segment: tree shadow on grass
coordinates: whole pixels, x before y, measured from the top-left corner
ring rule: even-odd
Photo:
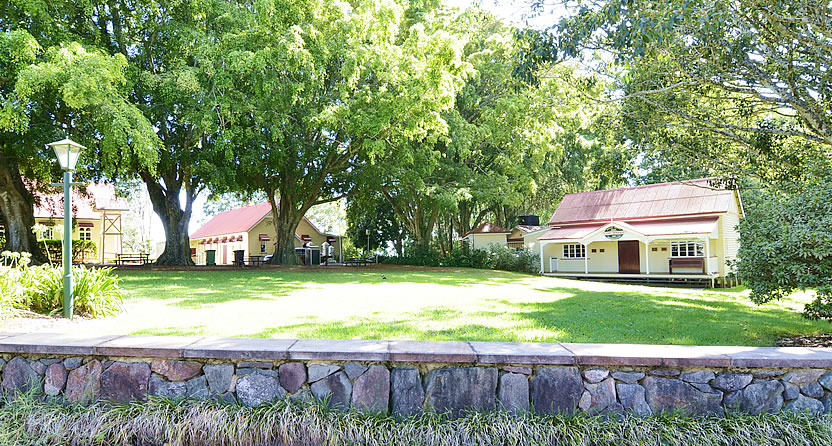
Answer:
[[[396,320],[376,320],[364,317],[352,317],[342,320],[332,320],[322,321],[316,317],[309,317],[302,323],[280,326],[249,334],[250,337],[267,338],[288,338],[351,339],[376,340],[435,340],[458,341],[495,340],[517,341],[516,337],[506,333],[501,329],[480,324],[465,324],[439,329],[429,327],[428,323],[444,320],[454,320],[465,315],[460,311],[445,307],[431,307]]]
[[[754,307],[730,299],[720,300],[712,294],[702,299],[677,295],[659,295],[641,292],[608,292],[590,291],[579,288],[554,287],[545,291],[561,295],[551,301],[517,302],[502,302],[520,310],[514,315],[529,322],[534,328],[548,330],[562,330],[567,334],[559,341],[566,342],[725,345],[772,345],[778,336],[788,333],[816,333],[829,328],[828,323],[809,321],[792,311],[774,306]]]

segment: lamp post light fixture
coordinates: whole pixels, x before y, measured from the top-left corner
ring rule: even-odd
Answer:
[[[369,259],[370,253],[370,229],[368,228],[366,229],[367,241],[367,255]]]
[[[69,139],[65,139],[46,145],[54,150],[61,168],[64,172],[63,182],[64,194],[64,237],[63,250],[64,284],[63,314],[65,318],[71,319],[73,315],[73,294],[72,271],[72,230],[71,197],[72,175],[81,152],[85,147]]]

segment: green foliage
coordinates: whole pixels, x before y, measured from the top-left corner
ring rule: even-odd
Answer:
[[[552,30],[563,54],[583,59],[589,51],[611,53],[617,64],[592,61],[593,66],[604,71],[613,82],[611,94],[598,96],[597,100],[621,103],[622,136],[631,139],[638,159],[659,154],[663,161],[674,161],[683,168],[735,175],[754,175],[772,182],[788,182],[802,179],[811,163],[829,166],[832,129],[828,98],[832,92],[832,74],[829,70],[832,35],[815,31],[828,28],[829,12],[813,0],[743,0],[735,1],[673,0],[664,2],[619,0],[589,0],[572,9]],[[543,8],[542,0],[533,2]]]
[[[403,241],[406,235],[403,227],[395,213],[394,207],[380,195],[381,194],[366,194],[350,200],[346,209],[346,215],[348,224],[347,231],[348,237],[361,247],[366,247],[369,238],[371,252],[379,249],[386,250],[389,242],[393,245],[397,255],[402,255],[403,247]],[[369,236],[366,234],[369,229]]]
[[[30,266],[28,256],[6,251],[2,253],[0,268],[0,315],[12,315],[24,310],[44,314],[53,314],[61,312],[63,308],[63,268],[59,266],[42,265]],[[73,266],[74,309],[76,314],[89,317],[99,317],[112,316],[120,311],[123,301],[123,291],[119,286],[119,281],[112,268],[87,268],[83,266]]]
[[[766,445],[819,445],[832,443],[832,416],[790,412],[756,415],[729,414],[723,417],[692,417],[674,413],[643,417],[628,415],[618,417],[573,415],[514,415],[507,411],[473,412],[466,417],[453,420],[433,412],[403,419],[388,416],[334,411],[319,403],[282,400],[256,408],[224,403],[217,399],[191,400],[173,400],[151,397],[146,401],[130,403],[95,403],[87,407],[50,400],[43,401],[31,393],[20,396],[7,396],[0,407],[0,442],[8,444],[135,444],[139,438],[142,444],[174,444],[184,446],[218,444],[254,445],[264,443],[264,439],[290,439],[291,444],[352,444],[356,445],[405,444],[419,446],[491,446],[513,444],[579,446],[694,446],[717,445],[749,446]]]
[[[83,260],[96,252],[96,242],[91,240],[73,240],[72,245],[72,252],[73,262],[83,261]],[[51,261],[56,262],[61,261],[63,253],[63,240],[41,240],[40,243],[44,245]]]
[[[405,255],[397,257],[387,257],[383,258],[383,263],[404,265],[427,266],[463,267],[483,269],[491,269],[529,273],[537,273],[539,269],[539,255],[530,250],[521,250],[493,245],[486,250],[477,249],[472,250],[463,245],[457,245],[443,257],[436,248],[413,245],[405,249]]]
[[[738,267],[739,274],[751,289],[751,299],[758,304],[783,298],[797,289],[816,289],[816,299],[811,303],[806,305],[804,314],[811,319],[832,319],[832,180],[831,176],[808,184],[799,190],[791,193],[770,192],[762,198],[739,225],[741,237]]]

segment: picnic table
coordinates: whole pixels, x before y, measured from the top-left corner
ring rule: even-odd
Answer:
[[[259,266],[265,264],[266,260],[265,262],[264,256],[256,255],[250,255],[247,262],[250,265]]]
[[[344,264],[348,266],[366,266],[375,263],[374,259],[370,258],[363,258],[353,257],[345,260]]]
[[[123,253],[119,254],[116,254],[116,265],[122,265],[128,263],[137,263],[143,265],[150,263],[149,254],[145,253]]]

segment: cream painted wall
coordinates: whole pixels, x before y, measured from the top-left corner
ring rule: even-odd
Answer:
[[[587,253],[589,257],[589,268],[590,272],[618,273],[618,252],[617,241],[604,241],[602,242],[593,242],[589,244]]]
[[[537,253],[539,252],[539,238],[544,235],[548,231],[539,231],[541,232],[532,233],[528,234],[523,237],[525,247]]]
[[[72,240],[80,240],[80,228],[77,223],[92,224],[90,240],[95,243],[96,249],[94,253],[88,254],[84,261],[96,263],[101,261],[101,253],[103,247],[105,254],[104,263],[110,263],[115,262],[115,255],[122,252],[122,240],[120,235],[110,235],[105,238],[103,246],[101,241],[102,223],[101,219],[73,219]],[[37,218],[36,223],[52,228],[52,238],[59,240],[63,238],[63,218]]]
[[[504,247],[507,246],[507,234],[471,234],[472,244],[472,249],[488,250],[490,245],[495,245]]]

